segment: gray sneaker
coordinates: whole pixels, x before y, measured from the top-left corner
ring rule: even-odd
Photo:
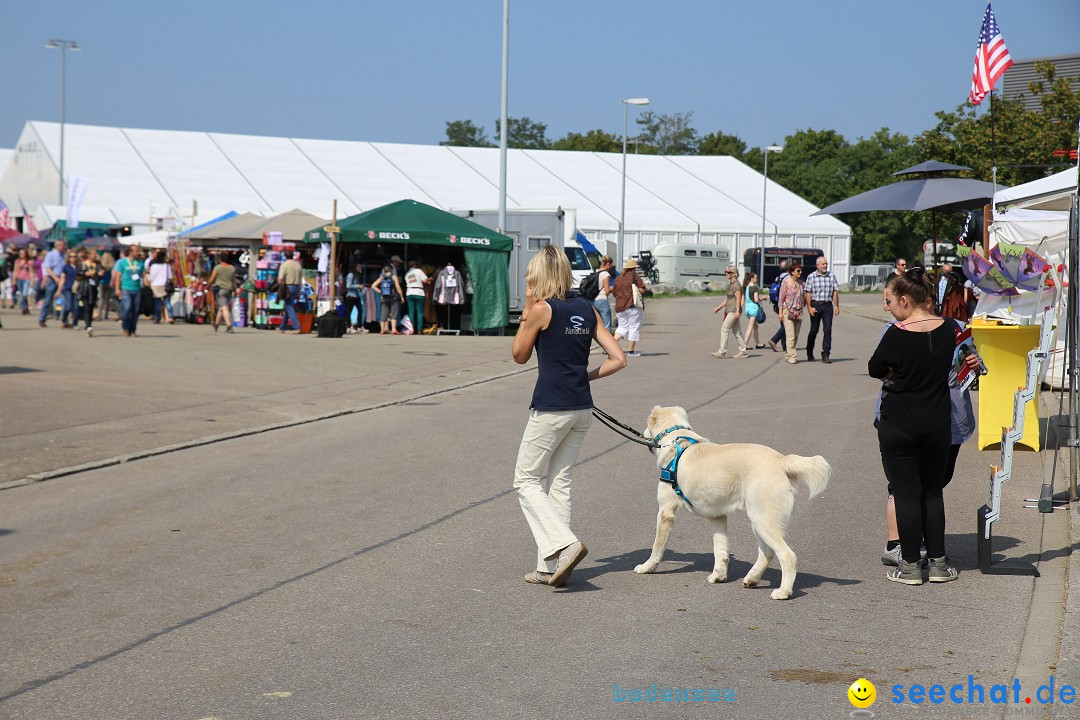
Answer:
[[[571,544],[562,550],[559,555],[557,567],[550,579],[549,584],[554,587],[560,587],[566,584],[572,571],[576,566],[587,554],[587,550],[583,543],[579,541]]]
[[[525,582],[530,584],[549,585],[552,574],[536,570],[524,576]]]
[[[887,573],[887,579],[891,581],[909,585],[921,585],[924,581],[921,562],[911,563],[906,562],[901,558],[898,566]]]
[[[947,564],[947,557],[939,558],[928,558],[929,574],[928,581],[934,583],[941,583],[958,579],[958,571],[953,567]]]
[[[898,567],[902,558],[900,545],[898,544],[891,550],[886,549],[881,556],[881,561],[883,565]]]

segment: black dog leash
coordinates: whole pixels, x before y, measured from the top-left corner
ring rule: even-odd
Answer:
[[[617,419],[594,406],[592,410],[593,415],[604,424],[618,434],[626,439],[653,449],[660,447],[655,441],[643,437],[642,433],[627,425],[618,421]],[[626,434],[625,430],[633,434]]]

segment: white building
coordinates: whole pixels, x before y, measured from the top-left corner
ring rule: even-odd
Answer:
[[[231,211],[271,215],[296,208],[328,217],[332,200],[338,199],[339,218],[408,197],[449,211],[498,207],[499,150],[493,149],[267,137],[200,132],[151,130],[65,124],[65,172],[88,179],[81,219],[131,225],[140,229],[167,217],[198,223]],[[625,256],[664,242],[697,242],[723,245],[738,263],[746,249],[762,244],[763,176],[734,158],[723,156],[627,156]],[[576,208],[579,229],[593,240],[614,241],[618,235],[623,157],[618,153],[512,150],[508,152],[507,208]],[[24,206],[40,228],[66,216],[59,198],[60,127],[58,123],[31,121],[26,124],[0,181],[0,194],[17,217]],[[841,282],[847,280],[850,264],[851,227],[830,216],[810,217],[819,208],[769,180],[765,225],[765,245],[822,248]]]

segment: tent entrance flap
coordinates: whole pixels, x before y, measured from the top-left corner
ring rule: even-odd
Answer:
[[[508,273],[509,255],[505,253],[465,249],[464,253],[466,265],[469,272],[474,292],[472,299],[472,327],[479,330],[504,327],[509,324]]]

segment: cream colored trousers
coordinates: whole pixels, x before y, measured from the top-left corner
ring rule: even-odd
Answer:
[[[591,423],[591,409],[561,411],[540,411],[532,410],[522,438],[517,459],[514,484],[521,507],[537,545],[537,571],[551,573],[556,569],[559,551],[578,540],[570,529],[571,515],[571,491],[572,471],[586,433]]]
[[[785,330],[787,347],[786,354],[787,358],[797,358],[796,350],[796,346],[800,329],[801,329],[802,319],[793,320],[785,316],[783,322]]]
[[[728,313],[724,318],[722,324],[719,352],[726,352],[729,336],[733,332],[736,338],[740,352],[745,352],[747,348],[741,331],[740,320],[741,315],[733,313]]]

